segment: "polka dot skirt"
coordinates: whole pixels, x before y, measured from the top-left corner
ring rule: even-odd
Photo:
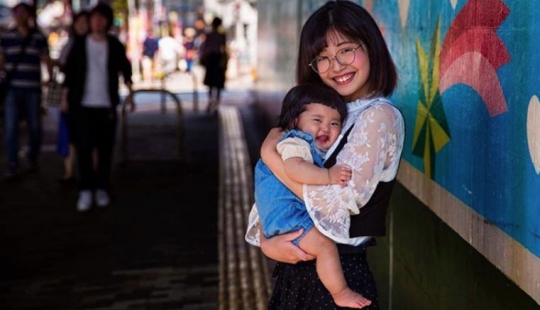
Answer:
[[[339,307],[334,303],[330,294],[322,284],[317,274],[314,261],[291,264],[278,263],[275,268],[274,273],[276,280],[275,286],[273,290],[273,294],[269,303],[268,310],[320,310],[351,309]],[[359,253],[343,255],[340,255],[343,271],[345,275],[347,283],[352,290],[359,293],[368,299],[372,301],[372,305],[361,309],[372,310],[378,310],[379,308],[376,287],[372,274],[367,263],[365,247],[363,247]]]

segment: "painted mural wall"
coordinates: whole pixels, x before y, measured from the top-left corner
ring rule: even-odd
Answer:
[[[400,74],[400,86],[393,99],[403,109],[408,126],[403,168],[400,172],[400,181],[448,224],[537,301],[540,302],[540,104],[538,98],[540,83],[535,73],[539,67],[540,10],[535,9],[534,1],[473,0],[411,1],[371,1],[371,11],[378,21],[395,58]]]
[[[378,22],[399,70],[400,84],[392,99],[405,115],[407,127],[406,142],[403,160],[399,175],[400,182],[445,222],[536,301],[540,303],[540,77],[540,11],[536,0],[360,0],[355,1],[367,8]],[[270,30],[271,26],[259,25],[260,42],[274,42],[271,48],[259,47],[259,63],[269,67],[260,70],[260,88],[277,90],[272,100],[277,112],[284,91],[294,83],[294,68],[300,25],[313,10],[326,1],[260,1],[259,15],[264,15],[264,5],[278,7],[292,18],[289,25]],[[268,62],[268,51],[283,54],[273,58],[274,64]]]

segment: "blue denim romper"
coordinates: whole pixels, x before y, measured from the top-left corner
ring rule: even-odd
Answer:
[[[264,235],[268,238],[281,234],[296,231],[300,229],[304,229],[303,235],[292,242],[297,245],[301,239],[314,225],[306,209],[304,202],[300,199],[282,183],[275,176],[260,158],[255,167],[254,177],[255,197],[255,201],[263,229]],[[287,132],[281,140],[295,137],[304,139],[309,143],[312,157],[315,165],[323,167],[323,158],[317,153],[313,137],[309,134],[298,130],[292,130]]]

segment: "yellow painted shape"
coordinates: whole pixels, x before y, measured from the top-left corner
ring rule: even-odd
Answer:
[[[433,59],[433,63],[431,79],[431,86],[429,94],[428,103],[428,108],[431,107],[431,104],[434,100],[436,95],[439,91],[440,56],[441,45],[440,44],[440,20],[439,18],[435,32],[434,42],[431,44],[435,44]]]
[[[435,151],[435,152],[439,152],[442,148],[443,146],[447,144],[450,139],[449,135],[447,133],[434,118],[430,115],[429,119],[430,123],[430,130],[433,136],[433,143]]]
[[[418,38],[416,40],[417,51],[419,64],[419,70],[421,75],[422,85],[424,92],[424,94],[428,95],[428,62],[427,57],[423,48]]]
[[[417,144],[418,143],[418,139],[423,126],[425,123],[428,116],[428,111],[423,102],[419,101],[418,104],[417,110],[417,114],[414,132],[413,141],[413,146]]]

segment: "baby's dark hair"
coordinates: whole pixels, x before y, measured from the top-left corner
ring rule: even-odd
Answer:
[[[284,130],[290,130],[296,128],[298,118],[302,112],[306,111],[306,105],[313,103],[320,103],[338,111],[341,117],[342,123],[347,115],[347,109],[346,104],[340,95],[335,90],[324,84],[300,84],[290,89],[283,99],[281,111],[278,121],[278,126]]]

